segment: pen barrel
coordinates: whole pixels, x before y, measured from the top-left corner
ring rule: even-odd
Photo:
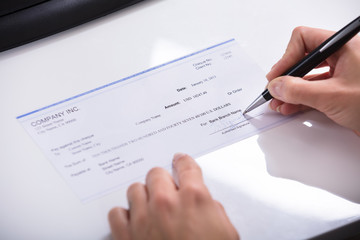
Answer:
[[[298,63],[283,73],[282,76],[287,75],[297,77],[302,77],[318,66],[324,61],[331,55],[342,47],[347,42],[353,37],[360,31],[360,17],[358,17],[336,33],[307,55]]]
[[[319,54],[319,50],[317,50],[310,53],[297,64],[292,67],[282,74],[282,76],[305,77],[304,76],[319,65],[328,58],[331,54],[329,54],[326,56]]]
[[[266,90],[264,90],[262,94],[261,94],[263,98],[267,101],[271,100],[273,97],[268,90],[267,88]]]
[[[354,20],[333,35],[307,55],[300,61],[282,74],[280,76],[285,76],[285,75],[297,77],[302,77],[318,66],[324,61],[331,55],[338,50],[347,42],[353,37],[360,31],[360,16]],[[252,103],[250,105],[244,112],[245,114],[252,110],[256,108],[267,101],[271,100],[273,98],[268,89],[265,89],[259,97]]]

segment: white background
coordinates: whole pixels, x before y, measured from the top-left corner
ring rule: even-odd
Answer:
[[[248,1],[232,0],[216,1],[194,0],[150,0],[145,2],[51,37],[0,54],[0,146],[0,239],[108,239],[110,235],[107,220],[107,213],[112,206],[126,206],[125,189],[83,206],[15,118],[17,116],[64,99],[190,53],[229,39],[235,38],[249,55],[267,72],[276,61],[282,56],[294,27],[301,25],[338,30],[359,15],[360,1]],[[286,124],[198,159],[203,171],[205,179],[214,197],[224,204],[226,210],[243,239],[300,239],[307,238],[360,218],[360,147],[360,139],[350,131],[337,126],[317,112],[310,112],[297,117]]]

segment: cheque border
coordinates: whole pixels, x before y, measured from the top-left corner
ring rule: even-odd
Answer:
[[[134,78],[141,75],[155,70],[160,68],[171,64],[182,60],[193,56],[204,52],[215,48],[229,43],[235,41],[234,37],[233,39],[228,40],[209,47],[192,53],[184,56],[165,63],[148,69],[129,76],[113,82],[104,85],[88,91],[82,93],[66,99],[38,109],[27,113],[16,117],[16,119],[20,119],[25,117],[36,113],[50,108],[61,104],[67,102],[71,101],[78,98],[89,94],[103,89],[114,85],[124,81],[127,80]]]

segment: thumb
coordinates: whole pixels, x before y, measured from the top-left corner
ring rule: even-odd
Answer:
[[[308,106],[314,108],[318,109],[321,105],[321,99],[323,95],[322,93],[326,92],[327,86],[322,83],[325,81],[310,81],[297,77],[285,76],[281,76],[270,81],[268,85],[268,89],[270,93],[273,97],[286,103],[295,104],[300,104]]]

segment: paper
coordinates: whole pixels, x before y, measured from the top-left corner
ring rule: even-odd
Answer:
[[[258,133],[263,130],[283,122],[286,118],[268,111],[266,104],[250,113],[246,119],[241,112],[262,90],[266,83],[265,74],[249,57],[244,54],[235,40],[230,40],[211,47],[84,93],[54,104],[17,117],[20,122],[40,147],[47,157],[77,195],[84,202],[92,200],[142,179],[151,168],[157,166],[171,168],[171,161],[174,153],[183,152],[197,157]]]

